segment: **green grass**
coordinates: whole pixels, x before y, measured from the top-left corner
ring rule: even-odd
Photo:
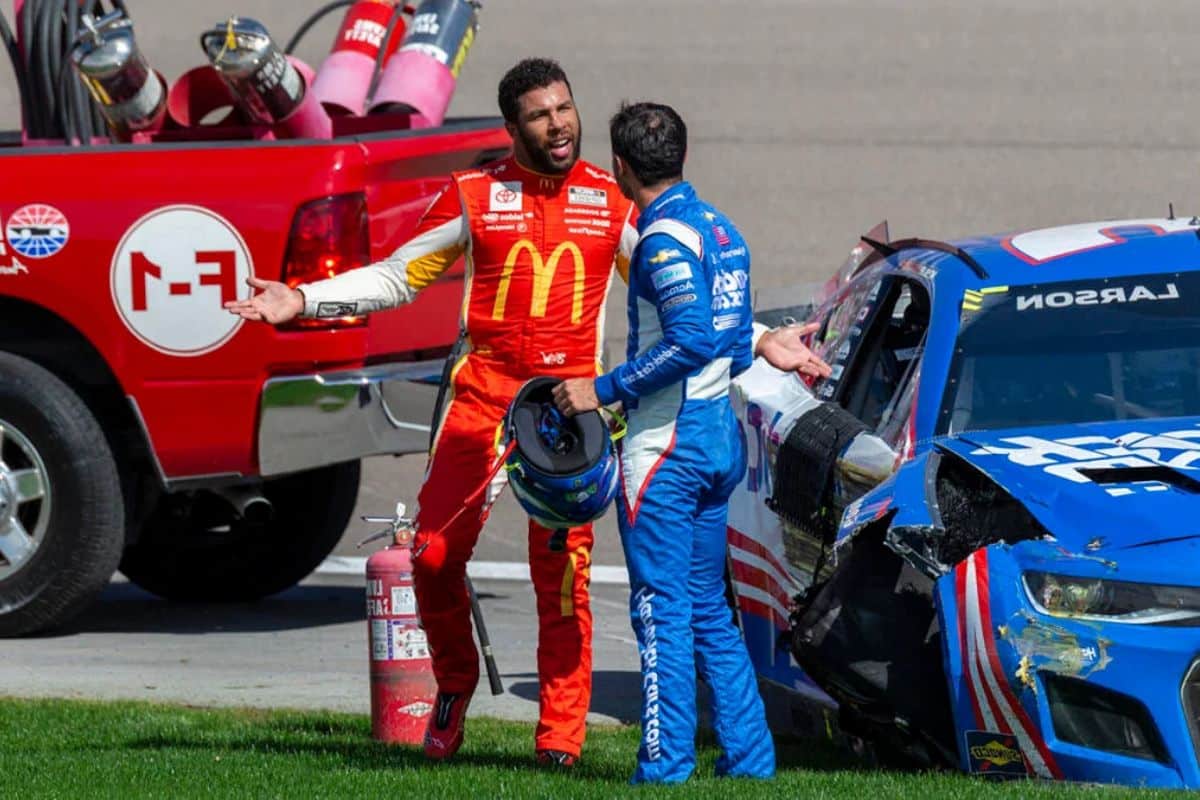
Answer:
[[[367,718],[345,714],[201,709],[133,703],[0,700],[0,798],[209,797],[258,798],[449,798],[586,798],[629,797],[846,798],[877,800],[884,798],[1075,797],[1180,796],[1168,794],[1027,782],[995,784],[948,773],[904,773],[862,770],[823,743],[789,742],[779,745],[779,777],[770,783],[711,778],[716,752],[710,745],[702,746],[697,776],[682,787],[629,787],[638,737],[635,727],[592,727],[580,767],[570,774],[546,773],[532,765],[532,725],[471,718],[466,744],[453,764],[429,765],[415,749],[382,745],[371,740]]]

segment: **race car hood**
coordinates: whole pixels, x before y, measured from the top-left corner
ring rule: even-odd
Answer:
[[[1134,420],[1049,427],[968,432],[937,441],[937,448],[954,453],[982,471],[1024,505],[1065,548],[1073,552],[1140,546],[1200,536],[1200,417],[1153,420]]]

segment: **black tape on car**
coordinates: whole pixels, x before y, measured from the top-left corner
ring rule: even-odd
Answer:
[[[837,520],[832,512],[832,497],[835,467],[839,455],[858,434],[867,429],[863,423],[834,403],[824,403],[797,419],[776,457],[773,496],[767,501],[769,507],[787,523],[825,543],[831,543],[836,532]]]

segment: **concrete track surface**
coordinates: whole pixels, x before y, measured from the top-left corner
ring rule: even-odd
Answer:
[[[1165,215],[1170,201],[1181,215],[1200,212],[1200,138],[1194,76],[1200,74],[1200,19],[1177,3],[1104,0],[957,2],[950,0],[612,0],[586,3],[579,0],[489,0],[451,111],[459,115],[494,114],[497,78],[519,57],[537,54],[559,58],[570,73],[585,125],[585,156],[604,166],[608,161],[606,121],[622,99],[656,99],[678,106],[691,128],[688,174],[705,196],[734,216],[751,243],[760,305],[785,304],[785,287],[821,279],[839,263],[858,235],[886,217],[894,235],[945,238],[1090,220]],[[180,698],[194,702],[366,709],[367,695],[359,581],[328,575],[254,607],[171,607],[118,582],[68,635],[0,644],[0,693]],[[201,61],[198,33],[230,12],[257,17],[285,42],[316,2],[253,0],[194,3],[130,0],[140,41],[155,67],[171,78]],[[475,705],[478,711],[528,718],[537,712],[531,685],[533,629],[531,591],[517,582],[481,586],[511,695]],[[636,715],[636,669],[621,587],[598,588],[598,689],[594,709],[610,719]],[[415,497],[422,459],[371,459],[360,499],[363,512],[386,511],[397,497]],[[507,497],[493,515],[476,557],[519,562],[526,551],[524,524]],[[17,126],[16,86],[6,65],[0,64],[0,129]],[[614,523],[609,518],[597,527],[597,564],[621,564]],[[336,19],[312,31],[297,54],[316,65],[332,40]],[[614,296],[609,348],[623,353],[623,298]]]

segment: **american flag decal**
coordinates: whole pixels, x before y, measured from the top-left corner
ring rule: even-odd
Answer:
[[[717,241],[720,246],[725,247],[730,245],[731,241],[726,231],[722,225],[714,225],[712,229]]]

